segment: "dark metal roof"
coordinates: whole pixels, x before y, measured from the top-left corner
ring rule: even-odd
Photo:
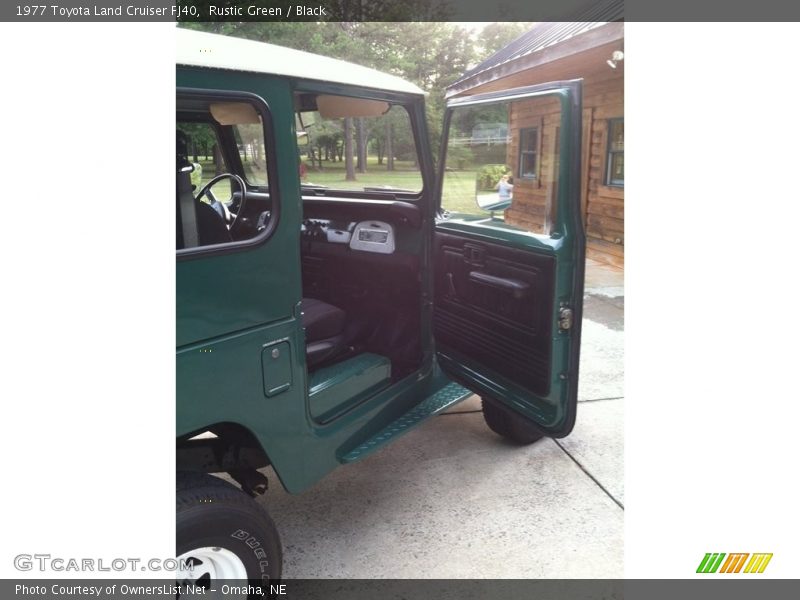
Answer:
[[[623,15],[623,0],[602,0],[598,2],[594,2],[585,10],[575,15],[575,22],[545,22],[537,24],[527,32],[517,38],[475,67],[466,72],[461,78],[447,88],[452,88],[477,74],[494,68],[503,64],[537,52],[606,24],[607,22],[621,20]]]

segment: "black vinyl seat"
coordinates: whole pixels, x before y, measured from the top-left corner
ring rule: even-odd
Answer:
[[[344,333],[345,328],[346,314],[342,309],[317,299],[309,298],[302,298],[302,320],[305,330],[307,363],[309,368],[316,366],[340,353],[346,347],[346,339]]]
[[[230,233],[226,225],[224,220],[214,208],[205,202],[199,201],[195,204],[197,213],[198,237],[200,246],[215,244],[228,243],[233,241]]]

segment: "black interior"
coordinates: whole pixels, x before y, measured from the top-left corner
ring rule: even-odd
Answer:
[[[395,202],[366,203],[341,201],[325,202],[305,201],[304,206],[304,229],[301,235],[301,250],[304,305],[311,299],[312,313],[321,310],[333,314],[329,309],[320,308],[319,301],[345,314],[343,333],[337,339],[338,349],[319,359],[315,355],[314,338],[330,333],[311,330],[306,322],[310,315],[304,315],[308,348],[309,369],[313,369],[366,351],[389,358],[392,365],[392,379],[396,381],[419,367],[421,359],[419,258],[415,251],[419,244],[409,243],[415,252],[406,252],[400,247],[391,254],[379,254],[351,249],[348,244],[330,243],[322,232],[326,224],[344,229],[354,226],[358,220],[373,219],[388,222],[394,226],[399,246],[404,239],[416,236],[416,227],[411,224],[418,209],[412,204],[398,209]]]
[[[556,263],[553,257],[539,255],[495,243],[477,242],[464,237],[437,232],[435,236],[435,291],[434,330],[438,348],[454,350],[468,356],[499,374],[539,395],[549,394],[550,381],[551,346],[554,279]]]
[[[305,331],[307,363],[310,370],[320,365],[330,361],[341,355],[347,348],[347,338],[345,337],[346,313],[338,307],[314,298],[302,298],[302,320]]]
[[[235,229],[230,229],[224,220],[214,208],[198,199],[195,203],[196,216],[198,232],[198,246],[226,243],[234,241],[251,239],[266,227],[270,217],[271,204],[269,194],[248,191],[245,212],[240,215],[239,220]],[[184,249],[180,204],[178,204],[176,214],[176,249]],[[233,193],[232,201],[229,206],[231,212],[236,214],[239,210],[241,193]],[[189,178],[188,173],[179,173],[178,177]],[[199,190],[193,190],[194,195]]]

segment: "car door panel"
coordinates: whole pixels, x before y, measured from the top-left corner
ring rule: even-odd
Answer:
[[[581,81],[567,81],[448,100],[440,166],[440,209],[433,237],[434,283],[434,336],[439,366],[453,379],[482,396],[506,405],[552,437],[566,436],[574,425],[576,412],[585,247],[580,201]],[[511,200],[498,204],[499,177],[513,182]]]
[[[434,325],[437,344],[469,356],[500,374],[542,395],[549,393],[550,343],[551,324],[548,316],[552,310],[552,295],[555,260],[547,256],[530,256],[526,251],[496,243],[477,242],[464,236],[438,232],[435,237],[435,298]]]

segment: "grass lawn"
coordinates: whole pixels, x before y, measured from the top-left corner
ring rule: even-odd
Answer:
[[[345,167],[344,162],[335,162],[323,161],[323,166],[321,170],[316,167],[312,168],[309,161],[305,160],[307,171],[306,177],[303,182],[343,189],[362,189],[366,186],[389,186],[418,191],[422,189],[422,179],[418,168],[409,161],[394,160],[394,170],[388,171],[385,164],[379,165],[375,156],[368,156],[367,161],[367,173],[356,173],[356,181],[346,181],[345,176]]]
[[[442,196],[442,207],[452,213],[459,213],[481,215],[487,214],[478,207],[475,198],[475,192],[476,170],[452,170],[445,173]]]

